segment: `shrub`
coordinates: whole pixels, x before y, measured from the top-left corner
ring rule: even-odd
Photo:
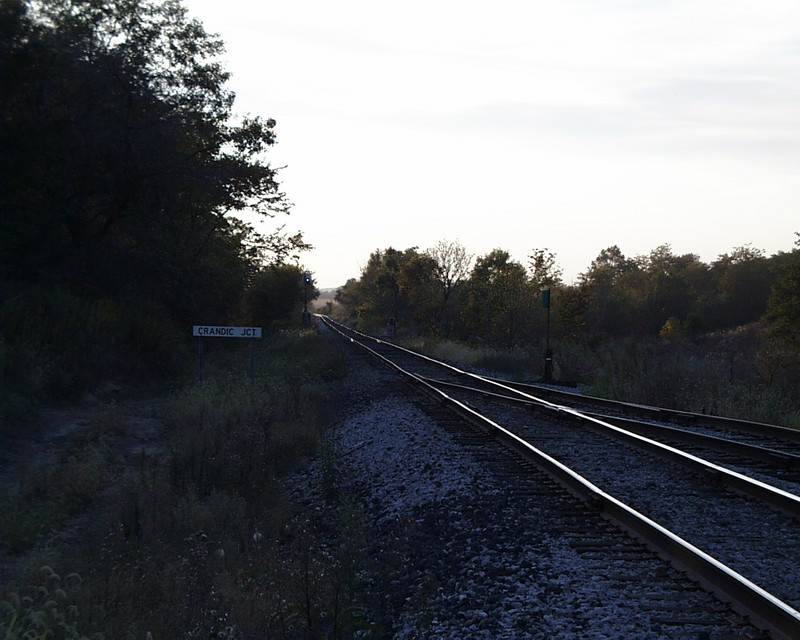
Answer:
[[[4,299],[0,316],[2,371],[5,388],[4,413],[7,417],[19,415],[14,406],[72,397],[109,378],[133,379],[150,377],[163,378],[180,372],[188,360],[185,342],[167,314],[154,305],[122,300],[95,300],[78,296],[62,288],[31,287],[17,288],[7,285],[10,292]]]

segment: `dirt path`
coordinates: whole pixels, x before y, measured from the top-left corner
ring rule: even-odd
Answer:
[[[116,387],[110,387],[100,393],[86,397],[80,405],[43,408],[32,422],[8,428],[0,446],[0,504],[19,493],[44,469],[56,464],[69,452],[77,451],[88,445],[100,447],[110,462],[109,480],[86,510],[41,533],[36,545],[23,552],[12,553],[6,541],[0,537],[0,585],[7,585],[16,581],[29,566],[36,563],[57,545],[62,550],[72,544],[80,544],[89,529],[108,519],[113,510],[116,485],[134,465],[162,451],[164,444],[163,397],[131,397]]]

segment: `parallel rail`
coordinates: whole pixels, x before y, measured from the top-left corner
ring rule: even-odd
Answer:
[[[713,463],[691,454],[620,427],[600,418],[584,413],[563,405],[556,405],[514,389],[498,382],[497,386],[508,391],[515,391],[521,400],[545,410],[577,420],[596,431],[613,437],[627,444],[679,465],[720,485],[768,504],[792,516],[800,518],[800,497],[794,494]],[[752,454],[752,448],[746,445],[729,444],[732,448],[745,449]],[[695,435],[695,439],[708,443],[710,437]],[[650,425],[650,429],[654,432],[662,430],[656,425]],[[762,450],[765,456],[771,454]]]
[[[705,426],[719,430],[728,429],[733,431],[772,438],[800,445],[800,430],[770,424],[754,422],[719,416],[677,410],[577,394],[540,385],[501,380],[494,378],[486,378],[532,395],[566,404],[579,403],[583,406],[592,407],[610,412],[622,411],[629,416],[634,416],[686,426]]]
[[[386,348],[449,374],[453,380],[471,380],[479,387],[492,390],[497,394],[529,403],[550,412],[579,421],[586,426],[683,467],[715,483],[768,504],[790,515],[800,519],[800,497],[794,494],[738,472],[731,470],[624,428],[612,424],[612,418],[605,416],[600,417],[582,412],[565,405],[555,403],[530,393],[531,385],[519,385],[461,370],[453,366],[387,341],[361,333],[324,317],[325,322],[347,338],[373,344],[379,348]],[[752,457],[766,459],[781,466],[800,464],[798,457],[766,449],[723,441],[719,438],[687,433],[681,437],[686,441],[701,442],[706,448],[735,450],[740,453],[745,452]],[[653,434],[657,431],[666,432],[653,424],[639,424],[640,429]],[[418,376],[434,386],[447,386],[447,381],[434,381],[424,376]],[[560,397],[583,402],[584,397],[562,392]],[[673,437],[680,434],[673,430],[668,433]],[[776,427],[776,429],[793,432],[793,430]]]
[[[538,467],[627,533],[643,542],[675,566],[691,575],[703,586],[731,604],[741,614],[747,616],[755,623],[769,630],[773,637],[791,639],[800,638],[800,612],[785,603],[738,573],[647,517],[602,490],[579,474],[490,419],[451,397],[425,378],[405,370],[395,362],[367,345],[368,340],[377,345],[390,343],[355,332],[323,316],[318,316],[321,321],[348,340],[365,350],[376,359],[402,376],[417,389],[477,427],[491,434],[508,448]],[[614,430],[619,437],[702,473],[706,473],[736,489],[768,500],[786,512],[800,516],[800,497],[707,462],[673,448],[653,441],[572,409],[543,400],[498,381],[491,381],[496,387],[555,412],[573,417],[602,430]],[[487,379],[458,369],[392,344],[393,349],[468,376],[485,383]]]
[[[581,411],[582,415],[612,424],[623,429],[640,435],[693,445],[710,450],[738,455],[748,459],[762,461],[782,470],[794,471],[800,476],[800,455],[749,443],[651,422],[612,415]],[[491,394],[497,401],[517,405],[521,404],[536,408],[547,407],[537,400],[530,400],[517,395]],[[431,378],[425,379],[433,385],[445,389],[453,389],[480,394],[486,394],[491,392],[454,383]],[[486,378],[490,382],[504,384],[498,379]],[[522,390],[522,386],[508,385],[512,388]]]

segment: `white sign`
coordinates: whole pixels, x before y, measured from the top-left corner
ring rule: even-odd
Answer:
[[[261,338],[261,333],[262,329],[259,327],[236,327],[214,326],[201,326],[195,325],[193,328],[193,335],[203,337],[224,337],[247,338]]]

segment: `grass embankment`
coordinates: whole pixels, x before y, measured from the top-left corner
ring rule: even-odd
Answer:
[[[24,559],[31,569],[5,587],[0,600],[0,636],[8,638],[117,638],[340,637],[362,625],[353,589],[360,538],[359,511],[345,499],[335,513],[326,541],[292,523],[292,507],[279,490],[280,477],[312,453],[332,456],[331,446],[320,446],[326,429],[336,417],[329,403],[327,383],[342,375],[343,355],[341,349],[312,332],[283,334],[260,341],[255,382],[246,379],[246,355],[219,351],[208,355],[204,384],[192,384],[168,398],[159,412],[165,426],[159,454],[135,456],[122,471],[111,446],[109,428],[118,435],[135,429],[123,419],[99,419],[50,466],[28,469],[15,494],[4,498],[0,525],[7,560]],[[94,521],[79,541],[63,542],[58,532],[79,513]]]

